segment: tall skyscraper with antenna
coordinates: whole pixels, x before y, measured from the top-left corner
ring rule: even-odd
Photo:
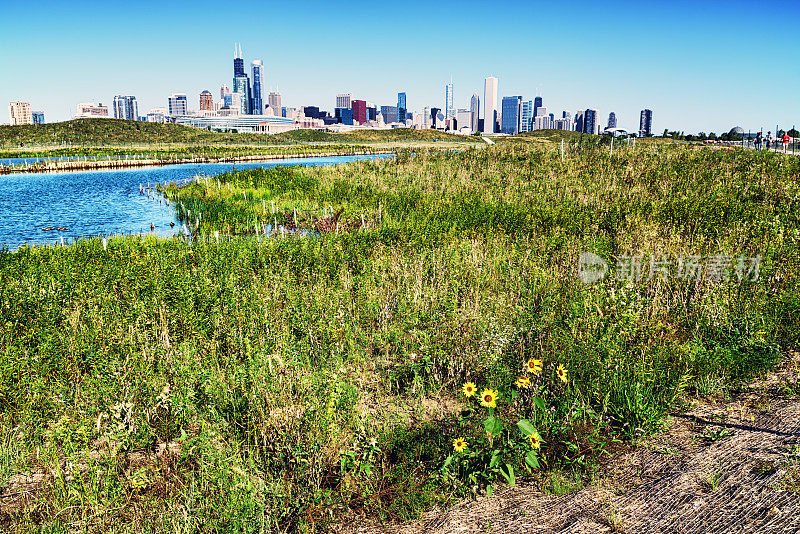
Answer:
[[[250,82],[248,77],[244,70],[244,61],[242,58],[241,46],[235,44],[234,49],[234,64],[233,93],[240,93],[240,114],[251,114],[251,95]]]

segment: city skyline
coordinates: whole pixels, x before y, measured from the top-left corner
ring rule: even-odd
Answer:
[[[641,109],[654,109],[653,134],[659,134],[663,129],[722,133],[735,126],[751,129],[792,126],[792,112],[799,109],[800,77],[777,41],[775,48],[730,43],[730,35],[790,35],[792,14],[800,14],[796,5],[770,11],[742,2],[711,3],[700,6],[684,2],[645,6],[624,2],[612,9],[579,2],[575,6],[559,7],[549,4],[535,7],[555,27],[528,34],[498,30],[494,42],[476,27],[482,46],[452,46],[472,41],[442,35],[426,36],[424,44],[411,45],[399,34],[336,35],[335,46],[324,46],[332,37],[323,27],[311,35],[279,25],[267,34],[260,23],[246,18],[201,40],[189,30],[192,24],[171,25],[169,16],[177,7],[159,5],[159,17],[152,20],[152,36],[139,40],[140,27],[124,23],[119,28],[97,23],[74,27],[75,10],[58,5],[8,7],[17,20],[28,17],[41,30],[33,41],[23,27],[14,26],[0,36],[0,98],[6,102],[25,101],[44,113],[49,122],[71,119],[80,102],[99,102],[111,108],[116,95],[136,95],[140,116],[153,108],[167,108],[170,94],[187,94],[190,109],[199,109],[198,95],[206,89],[215,95],[221,83],[231,84],[230,43],[240,43],[247,68],[252,60],[262,60],[264,96],[280,85],[284,107],[317,106],[332,113],[336,94],[347,93],[380,106],[396,106],[398,92],[406,92],[409,111],[422,112],[424,107],[447,109],[445,90],[452,76],[454,99],[451,109],[469,108],[471,94],[483,95],[486,76],[498,77],[497,111],[504,96],[521,95],[525,102],[541,95],[552,112],[594,109],[605,118],[613,110],[619,126],[636,132]],[[575,32],[554,42],[556,18],[588,17],[618,30],[616,34]],[[466,21],[470,3],[446,3],[424,8],[434,16],[451,16],[458,27]],[[385,71],[380,58],[403,51],[407,68]],[[306,3],[326,20],[337,20],[335,9],[316,3]],[[183,10],[184,22],[200,21],[201,9]],[[84,2],[110,17],[119,7]],[[341,49],[359,50],[354,61],[341,62]],[[498,8],[506,5],[519,7],[521,17],[535,8],[522,3],[504,2]],[[701,22],[713,12],[714,27]],[[86,68],[87,58],[102,68]],[[422,35],[412,24],[405,31]],[[52,91],[52,79],[58,79],[58,91]],[[43,61],[53,68],[38,68]]]

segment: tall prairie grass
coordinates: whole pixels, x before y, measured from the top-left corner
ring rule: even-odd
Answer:
[[[523,402],[501,402],[498,412],[529,418],[543,436],[542,470],[572,465],[584,470],[610,439],[630,440],[658,429],[664,416],[693,395],[718,395],[771,368],[785,351],[798,349],[800,234],[797,213],[799,159],[742,151],[723,152],[666,146],[616,150],[578,139],[560,151],[517,144],[452,153],[424,151],[333,167],[256,169],[221,175],[165,191],[192,227],[192,241],[112,237],[104,250],[100,239],[0,254],[0,477],[66,463],[86,467],[52,478],[35,507],[0,516],[9,529],[95,530],[324,531],[333,522],[366,515],[376,520],[403,520],[473,489],[439,475],[453,438],[480,430],[459,425],[460,385],[467,380],[508,391],[530,356],[545,361],[539,394],[545,410]],[[631,282],[612,278],[586,285],[578,278],[578,256],[588,250],[610,260],[624,254],[762,256],[758,281],[660,278]],[[307,226],[342,209],[340,231],[267,237],[260,232],[271,221]],[[180,453],[169,465],[131,463],[129,452],[151,451],[166,442],[179,442]],[[558,363],[569,371],[566,385],[554,378]],[[514,467],[523,479],[538,476],[520,464]]]

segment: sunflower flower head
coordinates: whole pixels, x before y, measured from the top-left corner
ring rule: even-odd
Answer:
[[[528,389],[531,383],[530,378],[526,376],[522,376],[518,377],[515,383],[516,386],[521,389]]]
[[[534,431],[533,433],[529,435],[529,439],[531,447],[534,449],[540,449],[542,441],[538,433]]]
[[[475,384],[471,382],[468,382],[463,385],[462,391],[466,397],[471,397],[476,395],[477,391]]]
[[[561,381],[566,383],[567,381],[567,371],[562,364],[559,364],[556,371],[558,377]]]
[[[539,375],[542,370],[542,361],[534,358],[530,358],[527,362],[525,368],[526,372],[535,375]]]
[[[459,452],[463,452],[466,449],[467,445],[467,441],[463,438],[460,437],[453,441],[453,446],[455,451],[461,453]]]
[[[498,397],[498,393],[496,390],[488,389],[484,389],[481,394],[481,398],[480,402],[482,406],[493,408],[497,407],[496,406],[496,401]]]

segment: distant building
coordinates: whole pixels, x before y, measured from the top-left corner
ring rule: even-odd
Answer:
[[[32,115],[33,124],[38,125],[46,124],[45,123],[44,112],[40,111],[34,111],[33,110]]]
[[[617,121],[616,117],[615,112],[610,112],[608,119],[607,128],[611,129],[612,128],[616,128],[617,126]]]
[[[485,78],[484,101],[484,133],[495,133],[497,114],[497,103],[499,80],[495,77],[489,77]]]
[[[533,126],[533,101],[523,101],[521,107],[521,111],[520,126],[519,131],[522,133],[531,131]]]
[[[109,115],[107,107],[102,105],[102,103],[79,103],[77,106],[77,113],[76,118],[108,117]]]
[[[519,134],[521,115],[522,96],[509,96],[502,99],[502,115],[501,132],[511,135]]]
[[[336,99],[336,108],[352,108],[352,93],[346,93],[342,94],[337,94]]]
[[[220,100],[224,99],[225,95],[231,92],[229,86],[226,85],[228,84],[223,84],[220,89]]]
[[[353,112],[353,122],[359,124],[364,124],[367,120],[367,102],[363,100],[351,100],[351,108]]]
[[[16,125],[33,124],[33,118],[30,103],[18,101],[16,102],[10,102],[9,107],[10,123],[12,126]]]
[[[336,108],[334,114],[339,123],[347,125],[353,125],[354,122],[353,117],[353,112],[352,108],[346,107],[348,108]]]
[[[282,116],[281,94],[277,90],[270,92],[269,97],[269,106],[273,111],[276,116]]]
[[[444,127],[444,124],[442,124],[443,115],[440,113],[441,109],[440,108],[432,107],[430,110],[430,128],[435,129]]]
[[[138,120],[138,105],[135,96],[128,96],[118,95],[114,97],[113,106],[115,119],[133,120],[134,121]]]
[[[584,111],[583,120],[583,132],[590,134],[595,134],[597,130],[597,110],[588,109]]]
[[[640,113],[639,137],[647,137],[652,135],[652,111],[648,109],[643,109]]]
[[[479,131],[479,118],[480,100],[478,94],[474,93],[470,100],[471,130],[473,133]]]
[[[535,97],[534,99],[533,108],[534,114],[533,112],[533,117],[535,118],[539,116],[539,114],[538,110],[543,107],[543,101],[542,97]]]
[[[455,110],[453,100],[453,84],[452,82],[446,85],[445,111],[445,120],[451,119],[455,118]]]
[[[261,60],[255,60],[251,62],[252,82],[251,114],[262,115],[264,110],[263,107],[263,96],[262,98],[264,88],[263,81],[263,64]]]
[[[397,122],[405,124],[407,117],[407,110],[406,93],[402,92],[398,93],[397,110]]]
[[[205,89],[200,95],[199,100],[199,109],[202,111],[211,111],[215,110],[213,96],[211,92]]]
[[[250,83],[249,78],[245,75],[234,77],[234,85],[233,92],[239,94],[241,99],[240,102],[240,114],[250,114],[251,110],[250,108],[251,94]]]
[[[377,107],[374,103],[368,102],[366,103],[367,121],[377,121]]]
[[[168,115],[166,108],[152,108],[146,117],[146,122],[162,123],[166,122],[166,118]]]
[[[554,128],[553,121],[550,117],[550,115],[545,113],[540,113],[534,120],[534,129],[539,130],[545,130]],[[541,107],[540,110],[544,109],[544,107]]]
[[[174,94],[168,97],[168,108],[169,116],[173,117],[184,116],[188,114],[188,104],[187,95],[182,93]]]
[[[234,46],[234,53],[233,68],[234,66],[233,75],[234,79],[241,76],[246,76],[244,68],[244,61],[242,57],[241,47],[242,46],[238,45],[238,51],[236,43]]]
[[[381,106],[381,115],[383,118],[384,123],[388,124],[400,122],[399,119],[399,111],[398,107],[394,106]]]
[[[580,132],[584,132],[584,111],[580,110],[575,112],[575,116],[573,124],[574,126],[574,131]]]
[[[459,130],[466,128],[471,131],[471,114],[470,110],[466,109],[458,109],[456,112],[456,128]]]
[[[429,107],[423,107],[423,114],[421,122],[423,129],[427,129],[431,128],[432,123],[431,108]]]
[[[562,110],[562,118],[568,119],[572,119],[571,114],[569,111],[564,110],[563,112]]]
[[[572,122],[570,118],[562,118],[553,120],[553,129],[569,131],[572,130]]]

